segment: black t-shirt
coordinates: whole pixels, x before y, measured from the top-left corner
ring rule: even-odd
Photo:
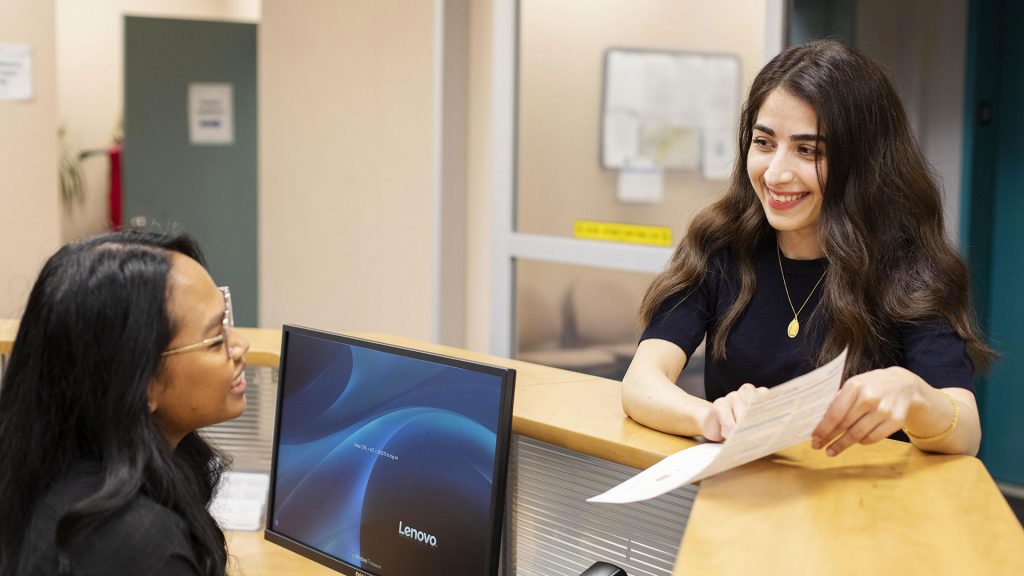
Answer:
[[[810,297],[799,316],[800,329],[796,338],[788,338],[787,328],[793,317],[779,269],[779,257],[774,241],[760,248],[755,257],[757,284],[752,298],[726,339],[727,360],[717,358],[709,351],[705,364],[705,397],[712,401],[738,389],[744,382],[766,387],[778,385],[813,369],[829,327],[826,315],[818,311],[823,285],[811,292],[828,265],[825,259],[802,261],[780,257],[790,297],[796,310]],[[726,250],[713,255],[703,282],[689,294],[680,294],[666,300],[643,333],[641,340],[653,338],[666,340],[677,345],[690,357],[706,335],[710,346],[721,318],[738,296],[740,286],[738,269]],[[973,390],[973,369],[963,341],[945,319],[936,318],[895,328],[893,340],[898,343],[879,363],[879,367],[899,365],[915,373],[935,388],[960,387]]]
[[[73,540],[69,551],[75,576],[197,576],[200,572],[185,523],[177,514],[143,495],[139,495],[127,506],[102,522],[82,528]],[[53,576],[56,566],[55,530],[57,522],[70,507],[97,491],[102,483],[98,464],[90,463],[81,465],[56,483],[36,505],[20,553],[17,576]]]

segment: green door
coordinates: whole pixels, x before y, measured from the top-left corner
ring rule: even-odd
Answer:
[[[252,24],[132,17],[125,17],[125,80],[124,213],[126,227],[134,223],[187,232],[196,237],[204,250],[215,282],[231,286],[237,324],[247,326],[258,326],[257,219],[257,108],[256,25]],[[190,90],[193,110],[190,115]]]

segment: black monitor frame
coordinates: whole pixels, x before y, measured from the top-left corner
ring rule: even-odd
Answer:
[[[282,327],[281,348],[273,441],[270,485],[266,511],[265,539],[318,563],[348,576],[380,576],[375,572],[356,567],[346,562],[275,531],[272,527],[273,523],[282,401],[287,370],[285,353],[291,333],[300,334],[379,351],[502,377],[502,391],[493,474],[493,484],[490,511],[492,522],[492,533],[485,555],[488,560],[488,575],[498,576],[505,506],[508,464],[516,370],[405,347],[287,324]]]

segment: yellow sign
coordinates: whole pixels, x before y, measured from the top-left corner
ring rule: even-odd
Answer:
[[[591,221],[577,220],[574,226],[574,237],[578,239],[587,239],[667,247],[672,246],[672,232],[670,227],[650,226]]]

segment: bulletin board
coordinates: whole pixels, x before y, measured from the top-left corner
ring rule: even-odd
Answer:
[[[604,168],[615,170],[644,170],[648,169],[698,171],[707,179],[724,179],[729,177],[737,153],[735,132],[740,110],[741,69],[739,59],[735,55],[612,48],[605,52],[601,128],[601,163]]]

